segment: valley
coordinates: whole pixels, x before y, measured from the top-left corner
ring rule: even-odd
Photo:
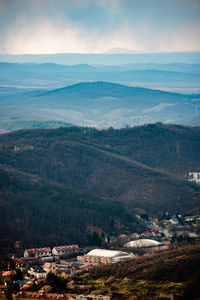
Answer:
[[[38,64],[24,64],[0,62],[0,105],[1,109],[0,120],[0,131],[16,130],[15,122],[21,122],[21,128],[29,128],[27,122],[37,123],[60,122],[81,126],[87,126],[101,128],[113,127],[120,128],[158,122],[191,125],[199,125],[198,104],[193,100],[199,98],[199,85],[200,71],[199,64],[179,63],[135,63],[116,66],[79,64],[75,65],[62,65],[50,63]]]

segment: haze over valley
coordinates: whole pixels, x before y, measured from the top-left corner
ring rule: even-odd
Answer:
[[[1,72],[0,76],[1,82],[0,93],[1,105],[0,126],[1,130],[27,128],[25,122],[32,120],[53,122],[60,121],[81,126],[92,126],[100,128],[110,127],[119,128],[126,126],[133,126],[157,122],[170,123],[177,123],[187,125],[194,125],[199,123],[199,111],[198,104],[193,100],[199,98],[200,65],[183,63],[159,64],[154,63],[144,64],[134,64],[110,66],[81,64],[77,65],[59,65],[50,63],[42,64],[29,64],[1,63]]]

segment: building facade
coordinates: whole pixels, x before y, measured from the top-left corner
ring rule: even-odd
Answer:
[[[83,263],[96,264],[105,264],[112,263],[128,259],[134,258],[135,256],[134,254],[125,252],[112,250],[100,249],[94,249],[85,255],[80,257],[80,255],[77,259],[82,261]]]
[[[64,246],[55,246],[52,250],[52,255],[56,256],[69,255],[67,254],[78,253],[79,251],[79,246],[77,245],[66,245]]]
[[[196,171],[198,172],[189,172],[188,179],[189,181],[194,182],[200,184],[200,171]]]
[[[38,248],[26,249],[24,252],[24,257],[27,258],[31,257],[38,258],[47,256],[51,256],[52,255],[51,250],[49,247],[44,247],[46,248]]]
[[[90,294],[92,295],[78,295],[76,296],[76,300],[110,300],[110,297],[108,296],[98,295],[94,295]]]

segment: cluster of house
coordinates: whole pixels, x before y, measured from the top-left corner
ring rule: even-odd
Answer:
[[[22,299],[56,299],[61,300],[59,299],[72,300],[110,300],[110,298],[109,296],[97,295],[89,294],[91,295],[78,295],[66,293],[60,294],[53,293],[35,292],[34,292],[21,291],[16,294],[15,299],[19,300]]]
[[[56,262],[46,262],[43,264],[39,264],[39,263],[32,265],[30,265],[27,271],[29,277],[40,279],[44,279],[46,278],[48,273],[50,272],[64,278],[68,278],[69,276],[73,275],[77,272],[81,271],[81,270],[86,268],[86,266],[82,263],[75,260],[70,261],[60,260]]]
[[[78,300],[110,300],[110,297],[101,295],[87,294],[86,295],[74,293],[52,293],[52,288],[50,285],[46,284],[44,280],[29,280],[28,281],[25,275],[23,280],[17,280],[17,282],[15,278],[17,273],[15,270],[10,270],[6,271],[0,271],[0,299],[7,299],[6,293],[9,288],[9,284],[12,282],[19,284],[20,290],[11,296],[15,299],[55,299]],[[75,284],[73,280],[72,280],[67,283],[67,287],[68,287],[72,290],[76,288],[77,284]],[[41,288],[37,291],[30,291],[30,287],[37,285]],[[81,287],[79,284],[79,289],[87,287],[85,286]],[[43,285],[41,286],[41,282]]]
[[[185,216],[177,215],[177,217],[175,217],[175,216],[170,219],[165,219],[160,221],[160,223],[163,229],[162,230],[168,238],[172,239],[174,236],[178,237],[198,239],[200,236],[200,216],[198,215]]]
[[[128,235],[124,234],[121,234],[116,237],[111,238],[111,245],[114,246],[127,247],[127,243],[137,240],[140,240],[136,243],[132,243],[132,245],[139,245],[142,247],[133,247],[136,248],[142,248],[148,251],[153,251],[153,252],[157,251],[166,250],[168,247],[175,234],[176,237],[180,236],[184,238],[193,238],[197,239],[200,238],[200,215],[183,216],[179,214],[170,216],[167,211],[160,220],[148,217],[148,219],[141,219],[140,215],[136,215],[143,223],[146,228],[146,230],[141,233],[136,232]],[[153,245],[154,241],[160,243],[157,247]],[[152,243],[152,246],[150,246],[150,242]],[[149,240],[149,242],[144,241]]]
[[[0,299],[7,299],[6,295],[7,285],[7,284],[10,280],[10,278],[14,278],[15,275],[16,277],[16,271],[14,270],[9,270],[5,271],[0,271]]]
[[[15,296],[16,299],[55,299],[82,300],[86,299],[97,300],[109,300],[109,297],[100,295],[86,295],[64,294],[51,294],[51,286],[44,283],[43,287],[38,292],[32,292],[28,291],[34,283],[34,280],[44,282],[49,272],[65,278],[69,278],[76,273],[84,269],[89,269],[96,265],[103,265],[134,258],[135,256],[132,251],[136,253],[140,249],[151,252],[164,250],[168,249],[172,235],[172,230],[175,230],[176,235],[181,234],[185,229],[190,236],[200,237],[200,229],[198,234],[197,228],[200,228],[200,215],[188,216],[184,216],[178,215],[170,217],[167,212],[160,220],[150,218],[142,219],[146,230],[141,233],[135,233],[128,235],[124,234],[120,234],[116,237],[111,237],[109,246],[115,249],[121,247],[128,250],[117,251],[119,250],[97,249],[80,249],[78,245],[74,245],[56,246],[51,249],[50,247],[34,248],[23,250],[20,242],[16,242],[15,249],[17,254],[12,258],[16,268],[23,272],[24,280],[20,281],[20,290]],[[10,270],[0,273],[1,282],[6,282],[6,279],[16,275],[16,271]],[[71,278],[67,285],[70,291],[76,291],[76,285]],[[0,299],[3,298],[5,285],[0,286]],[[138,214],[137,218],[142,218]]]
[[[24,275],[24,280],[18,282],[20,285],[20,291],[15,295],[15,299],[56,299],[79,300],[110,300],[110,296],[73,294],[76,290],[77,284],[72,280],[67,283],[67,287],[73,292],[61,294],[51,293],[52,287],[46,284],[44,280],[49,272],[65,278],[68,278],[75,273],[83,269],[89,269],[96,265],[103,265],[118,262],[125,260],[135,258],[134,254],[130,252],[104,249],[93,249],[82,256],[78,255],[80,248],[76,245],[70,245],[66,246],[54,247],[51,251],[50,247],[42,248],[25,249],[23,258],[13,258],[17,269],[21,269]],[[135,249],[138,248],[159,248],[167,245],[151,239],[142,239],[141,236],[134,234],[135,240],[125,244],[124,247]],[[30,292],[30,288],[34,285],[35,280],[39,282],[44,282],[43,286],[38,291]],[[16,271],[8,271],[2,274],[2,279],[16,274]],[[76,258],[66,260],[61,258],[70,253],[75,253]],[[54,257],[53,261],[51,260],[44,260],[44,258],[51,258]],[[81,284],[78,289],[82,289]],[[121,239],[126,237],[124,234]],[[83,291],[86,287],[84,285]]]
[[[21,270],[24,274],[27,274],[30,278],[45,279],[48,273],[51,272],[65,278],[76,273],[84,269],[89,269],[94,265],[111,263],[128,259],[133,258],[134,254],[121,251],[102,249],[93,249],[90,251],[86,250],[84,255],[78,245],[66,245],[64,246],[56,246],[52,249],[48,247],[27,249],[24,252],[24,257],[14,257],[13,259],[17,268]],[[175,232],[178,237],[180,234],[184,235],[187,228],[187,235],[194,237],[199,237],[200,235],[197,231],[197,229],[200,224],[200,215],[182,217],[181,215],[169,217],[166,212],[166,217],[159,221],[151,218],[144,220],[144,224],[147,229],[141,233],[134,233],[130,235],[122,234],[115,238],[111,238],[111,246],[115,249],[115,242],[118,248],[119,247],[129,248],[129,252],[136,249],[141,249],[152,252],[169,249],[170,240]]]
[[[82,252],[78,245],[66,245],[64,246],[55,246],[51,251],[51,247],[36,248],[26,249],[24,252],[24,257],[12,257],[13,261],[15,264],[16,268],[21,270],[25,274],[27,274],[27,277],[39,279],[45,279],[48,273],[51,272],[58,275],[65,277],[71,274],[73,275],[79,267],[76,264],[76,256]],[[68,262],[63,259],[68,258],[72,261]],[[73,262],[73,257],[75,258],[75,262]]]
[[[133,258],[135,256],[134,254],[121,251],[110,250],[104,249],[94,249],[85,254],[86,255],[78,256],[78,250],[77,246],[74,250],[77,255],[74,259],[66,260],[56,257],[52,260],[47,258],[52,258],[51,256],[44,256],[45,254],[49,255],[49,248],[29,249],[24,251],[26,257],[22,258],[17,258],[13,257],[13,261],[15,262],[16,268],[20,269],[22,272],[27,274],[27,277],[39,279],[45,279],[49,272],[60,276],[67,279],[71,275],[73,275],[83,269],[90,269],[94,265],[101,265],[115,262]],[[67,253],[63,248],[61,253]],[[39,254],[42,259],[39,259]],[[33,258],[33,252],[35,256]],[[46,258],[45,260],[42,258]]]
[[[158,227],[153,227],[151,221],[147,221],[148,223],[147,228],[144,232],[140,233],[138,233],[136,232],[129,235],[123,234],[118,235],[118,236],[111,239],[111,244],[117,245],[117,244],[122,247],[123,247],[123,245],[133,240],[142,239],[158,239],[158,240],[162,239],[162,232],[160,228]]]
[[[36,248],[26,249],[24,252],[24,257],[27,258],[39,258],[46,257],[59,256],[63,256],[76,253],[79,253],[79,249],[80,250],[78,245],[67,245],[63,246],[56,246],[51,250],[52,249],[48,247],[42,248]]]
[[[22,291],[20,291],[16,294],[15,299],[19,300],[22,299],[59,299],[72,300],[76,300],[76,295],[66,293],[62,294],[52,293],[34,292]]]

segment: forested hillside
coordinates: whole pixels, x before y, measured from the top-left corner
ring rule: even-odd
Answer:
[[[99,149],[103,149],[107,151],[124,155],[153,168],[156,168],[179,176],[184,179],[188,171],[200,169],[200,127],[187,127],[176,125],[165,125],[159,123],[129,128],[119,130],[111,128],[104,130],[97,130],[94,128],[71,127],[67,129],[63,128],[55,130],[44,130],[20,131],[9,134],[5,134],[1,136],[1,148],[5,149],[2,153],[6,154],[6,146],[10,151],[13,147],[18,145],[22,150],[13,152],[15,157],[19,157],[24,154],[24,150],[30,150],[30,146],[42,151],[51,150],[56,143],[60,144],[65,141],[76,141],[86,145],[92,145]],[[7,153],[10,156],[12,151]],[[36,151],[37,155],[40,152]]]
[[[95,230],[95,228],[100,229],[104,232],[108,232],[113,233],[117,230],[135,230],[144,228],[138,222],[133,214],[128,214],[125,210],[124,206],[119,202],[101,198],[93,195],[68,188],[56,182],[44,179],[35,175],[31,175],[11,169],[1,165],[0,168],[0,218],[1,222],[0,231],[0,243],[8,242],[11,246],[14,241],[20,238],[23,242],[24,246],[31,247],[29,246],[49,245],[53,246],[61,243],[76,243],[83,245],[88,243],[87,235]]]
[[[149,125],[123,129],[119,130],[115,130],[111,129],[102,131],[92,131],[91,133],[87,134],[89,142],[98,146],[106,147],[106,149],[123,154],[136,160],[144,164],[176,175],[185,178],[189,171],[200,169],[200,127],[187,127],[175,125],[164,125],[160,123],[155,124],[149,124]]]
[[[19,131],[1,135],[0,160],[2,164],[1,179],[1,211],[6,219],[2,222],[8,225],[10,234],[15,240],[23,235],[28,244],[40,241],[41,237],[43,241],[59,242],[81,240],[82,233],[85,238],[92,227],[101,232],[111,233],[115,231],[127,232],[133,230],[139,231],[143,228],[136,222],[135,211],[146,212],[153,216],[166,212],[173,213],[196,213],[200,205],[200,186],[189,182],[183,176],[190,170],[196,170],[200,168],[200,127],[193,128],[158,124],[117,130],[111,128],[107,130],[99,130],[87,128],[72,127],[53,130],[33,130]],[[31,230],[33,238],[29,241],[28,236]],[[4,232],[5,239],[8,233]]]

